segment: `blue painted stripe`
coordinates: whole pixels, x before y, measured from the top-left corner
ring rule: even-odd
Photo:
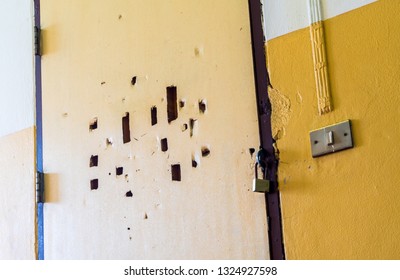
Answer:
[[[36,87],[35,91],[36,103],[36,147],[37,159],[36,157],[37,171],[39,172],[43,172],[43,133],[42,110],[42,82],[41,59],[40,55],[35,55],[35,81]],[[44,210],[44,203],[37,203],[37,239],[38,249],[37,256],[39,260],[44,260]],[[40,28],[40,0],[34,0],[34,8],[35,20],[34,25]]]
[[[37,215],[38,225],[37,224],[38,232],[38,259],[40,260],[44,260],[44,219],[43,215],[44,211],[43,212],[44,204],[42,203],[38,203],[37,208]]]
[[[41,60],[40,56],[36,56],[35,58],[36,84],[36,134],[37,140],[36,138],[37,148],[37,169],[39,172],[43,172],[43,135],[42,112],[42,91],[41,68]]]

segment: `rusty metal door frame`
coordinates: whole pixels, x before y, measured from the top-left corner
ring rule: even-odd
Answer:
[[[249,5],[251,32],[252,42],[253,58],[256,92],[257,107],[259,122],[260,142],[260,146],[267,151],[268,155],[267,162],[271,163],[267,167],[267,179],[271,181],[271,191],[265,195],[268,224],[268,236],[269,240],[270,256],[272,260],[285,260],[285,255],[282,230],[280,195],[278,188],[277,175],[278,161],[275,156],[274,141],[271,128],[271,115],[272,109],[268,94],[268,87],[270,83],[266,65],[265,42],[263,29],[262,4],[260,0],[249,0]]]

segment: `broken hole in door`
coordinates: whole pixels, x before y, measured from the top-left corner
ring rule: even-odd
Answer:
[[[197,130],[197,122],[199,122],[195,119],[190,119],[189,121],[190,133],[190,137],[192,137],[196,134]]]
[[[124,195],[127,197],[133,197],[133,193],[130,191],[129,191]]]
[[[154,105],[151,109],[151,125],[153,126],[157,124],[157,107],[155,106]]]
[[[171,165],[172,181],[181,181],[181,169],[180,164],[173,164],[175,165]]]
[[[92,119],[89,125],[89,130],[91,131],[97,129],[98,125],[98,121],[97,116],[96,118]]]
[[[116,175],[118,176],[123,174],[123,167],[116,167]]]
[[[252,157],[255,152],[255,148],[249,148],[249,152],[251,156]]]
[[[122,123],[123,137],[123,142],[124,144],[129,142],[131,141],[130,134],[130,125],[129,114],[128,111],[122,119]]]
[[[207,101],[205,100],[200,100],[199,103],[199,111],[202,115],[203,114],[206,112],[207,108]]]
[[[97,190],[98,188],[98,179],[94,179],[90,181],[90,186],[91,190]]]
[[[208,147],[204,146],[203,146],[201,150],[202,156],[202,157],[206,157],[210,155],[210,149]]]
[[[162,140],[161,138],[161,151],[166,152],[168,149],[168,142],[167,138],[163,138]]]
[[[93,167],[98,166],[98,155],[92,155],[90,158],[90,167]]]
[[[168,123],[170,123],[175,120],[176,120],[178,116],[177,99],[177,90],[176,86],[170,86],[168,87],[167,88],[167,109]]]

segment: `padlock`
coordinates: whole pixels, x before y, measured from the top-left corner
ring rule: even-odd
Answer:
[[[258,161],[255,165],[255,177],[253,180],[253,192],[259,192],[264,193],[269,192],[270,186],[270,181],[263,179],[259,179],[258,176]]]

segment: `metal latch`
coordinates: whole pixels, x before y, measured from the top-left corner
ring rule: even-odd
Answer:
[[[44,173],[37,171],[36,176],[36,202],[39,203],[43,203],[45,202],[44,191],[45,187],[44,178]]]
[[[312,155],[313,157],[317,157],[328,154],[337,152],[346,149],[353,148],[353,141],[352,137],[351,124],[350,120],[349,120],[333,125],[329,126],[310,132],[310,140]]]

